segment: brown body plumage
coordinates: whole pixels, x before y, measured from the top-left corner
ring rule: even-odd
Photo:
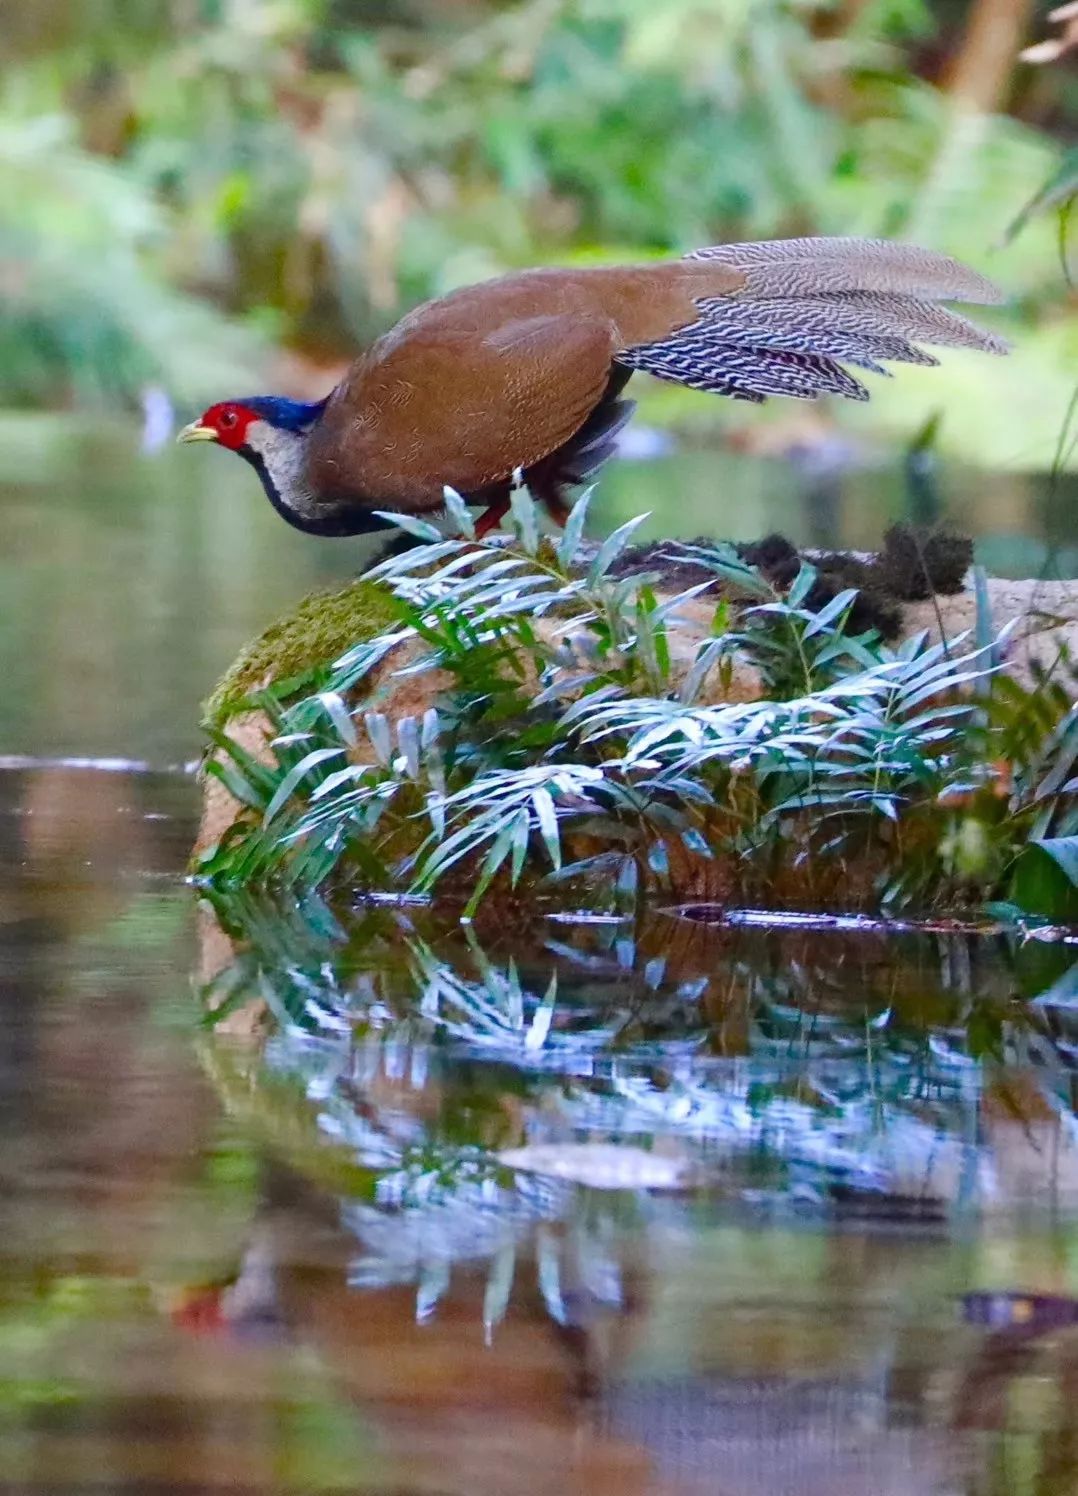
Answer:
[[[303,407],[265,400],[214,407],[186,435],[217,439],[255,461],[278,508],[299,527],[337,534],[362,529],[376,508],[419,514],[442,506],[445,484],[489,508],[488,525],[504,513],[514,472],[522,471],[530,489],[563,519],[565,488],[586,478],[613,449],[614,438],[634,407],[617,397],[635,369],[713,393],[759,402],[774,393],[809,399],[830,393],[865,400],[867,389],[842,366],[845,362],[884,374],[881,360],[936,363],[916,342],[1004,351],[1004,343],[937,304],[944,300],[998,301],[993,284],[949,258],[906,245],[858,239],[806,239],[705,248],[682,260],[635,267],[533,270],[464,289],[415,309],[359,358],[323,406]],[[274,422],[274,405],[288,412],[277,427],[292,443],[287,453],[252,428]],[[220,411],[241,412],[234,434],[220,428]],[[293,412],[311,410],[307,424]]]

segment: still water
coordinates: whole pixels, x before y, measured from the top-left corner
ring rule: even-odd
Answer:
[[[512,916],[491,927],[445,927],[425,909],[200,907],[180,879],[197,809],[192,779],[164,769],[194,752],[196,703],[240,641],[302,591],[354,569],[362,549],[302,541],[222,461],[204,492],[169,458],[140,462],[109,436],[32,463],[4,488],[0,680],[0,922],[0,1492],[2,1496],[356,1492],[380,1496],[695,1496],[1047,1496],[1078,1491],[1078,1137],[1074,1123],[1078,947],[950,929],[896,937],[871,930],[766,929],[657,910],[635,926]],[[766,479],[725,528],[738,535],[777,526],[819,540],[819,496],[781,510]],[[869,544],[904,492],[898,478],[834,508],[833,536]],[[984,546],[1010,527],[1034,555],[1046,537],[1042,488],[1000,497]],[[606,519],[645,506],[663,471],[639,465],[611,486]],[[713,472],[690,458],[700,508],[678,510],[681,534],[703,529]],[[146,760],[157,769],[106,772],[61,761],[106,756]]]

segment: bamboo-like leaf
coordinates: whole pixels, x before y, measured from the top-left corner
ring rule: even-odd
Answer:
[[[552,975],[543,999],[537,1007],[525,1036],[524,1047],[526,1052],[533,1053],[543,1048],[548,1038],[556,1006],[558,978],[556,970]]]
[[[1037,191],[1027,202],[1004,231],[1003,242],[1010,243],[1036,213],[1071,200],[1078,194],[1078,146],[1066,150],[1045,181]]]
[[[443,490],[443,496],[449,517],[457,531],[469,540],[475,540],[475,526],[473,518],[461,495],[449,485],[444,485]]]
[[[345,784],[362,784],[372,773],[372,764],[350,764],[329,774],[311,790],[310,801],[314,804],[336,794]]]
[[[415,717],[410,715],[401,718],[398,723],[397,731],[400,750],[405,762],[406,772],[413,779],[418,779],[420,774],[420,746],[418,724]]]
[[[272,768],[257,759],[233,737],[224,730],[212,726],[206,728],[206,734],[212,743],[221,750],[243,774],[253,790],[268,798],[276,787],[276,776]]]
[[[733,546],[728,544],[720,544],[712,547],[681,546],[671,559],[693,559],[708,567],[720,578],[739,591],[762,597],[773,597],[773,588],[763,578],[758,569],[743,561]]]
[[[789,608],[797,608],[803,603],[816,580],[818,575],[817,570],[810,562],[802,561],[798,573],[790,587],[784,604]]]
[[[450,1267],[448,1259],[437,1256],[422,1265],[417,1285],[416,1296],[416,1324],[426,1324],[432,1317],[450,1285]]]
[[[472,916],[497,873],[511,852],[515,838],[518,819],[515,813],[492,842],[480,870],[476,884],[465,910],[467,916]]]
[[[551,863],[555,870],[561,868],[561,848],[557,813],[553,799],[548,789],[540,784],[533,792],[532,800],[539,829]]]
[[[517,814],[513,828],[511,875],[512,886],[516,886],[522,874],[528,850],[531,826],[530,817],[526,809],[521,809]]]
[[[802,636],[806,640],[829,629],[848,611],[858,594],[857,589],[851,588],[840,592],[820,610],[811,616]]]
[[[568,570],[576,560],[580,548],[590,500],[594,490],[594,485],[585,490],[575,502],[566,522],[564,530],[557,547],[557,559],[563,569]]]
[[[535,1234],[538,1283],[547,1312],[556,1323],[563,1326],[569,1321],[561,1291],[559,1254],[558,1249],[560,1239],[549,1226],[539,1225]]]
[[[686,828],[680,833],[681,839],[687,850],[708,858],[714,858],[714,851],[700,832],[693,828]]]
[[[365,715],[364,721],[367,733],[377,758],[383,766],[391,765],[393,754],[391,730],[386,716],[379,712],[370,712]]]
[[[611,565],[628,545],[635,531],[650,518],[650,514],[643,514],[632,519],[619,526],[603,543],[589,569],[587,577],[587,586],[594,589],[604,577]]]
[[[301,783],[319,766],[334,758],[338,758],[344,753],[344,749],[337,747],[314,750],[293,766],[283,778],[266,806],[262,822],[267,826],[291,798]]]
[[[358,741],[358,736],[355,724],[340,694],[332,689],[319,694],[316,698],[329,717],[342,740],[350,747],[355,747]]]
[[[679,693],[679,700],[686,705],[693,703],[699,695],[705,681],[715,667],[730,650],[725,638],[707,640],[699,646],[693,665],[682,681]]]
[[[509,1304],[515,1272],[516,1254],[515,1243],[510,1239],[497,1251],[489,1270],[483,1305],[484,1336],[487,1345],[491,1346],[494,1330],[504,1318]]]
[[[435,526],[412,515],[388,511],[374,511],[374,515],[391,526],[414,536],[419,539],[433,544],[442,542],[444,537]]]
[[[261,812],[266,805],[266,797],[261,788],[252,784],[237,764],[226,759],[212,758],[206,764],[205,772],[220,781],[234,798],[242,804]]]
[[[518,486],[513,489],[510,499],[510,510],[513,527],[522,549],[530,557],[536,556],[539,548],[539,532],[536,514],[536,505],[526,488]]]

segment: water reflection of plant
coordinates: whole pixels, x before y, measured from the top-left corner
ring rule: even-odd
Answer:
[[[342,937],[324,919],[293,962],[279,961],[280,925],[268,960],[253,944],[206,994],[211,1009],[220,992],[268,996],[290,1026],[271,1039],[264,1058],[272,1073],[300,1081],[327,1140],[350,1154],[373,1181],[364,1209],[432,1212],[454,1234],[469,1215],[558,1214],[557,1200],[499,1164],[498,1153],[514,1144],[598,1139],[685,1150],[713,1181],[762,1206],[831,1208],[847,1195],[910,1198],[938,1211],[986,1203],[997,1192],[979,1121],[986,1094],[1002,1084],[1018,1124],[1029,1101],[1007,1078],[1033,1076],[1034,1120],[1054,1116],[1068,1139],[1071,1129],[1060,1026],[1013,997],[1014,980],[999,948],[947,955],[957,937],[906,942],[907,959],[886,967],[843,944],[845,980],[838,980],[835,939],[800,951],[755,938],[722,955],[705,946],[696,969],[658,973],[648,931],[593,927],[545,945],[516,940],[517,960],[484,951],[479,942],[389,916],[383,909]],[[742,1012],[725,1052],[714,1053],[714,1034],[735,1009]],[[647,1035],[647,1009],[681,1018]],[[949,966],[965,974],[948,987],[938,974]]]

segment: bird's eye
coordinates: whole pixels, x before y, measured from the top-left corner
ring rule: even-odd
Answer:
[[[222,428],[229,429],[235,427],[238,421],[238,414],[233,410],[227,410],[222,412],[219,418],[219,423]]]

